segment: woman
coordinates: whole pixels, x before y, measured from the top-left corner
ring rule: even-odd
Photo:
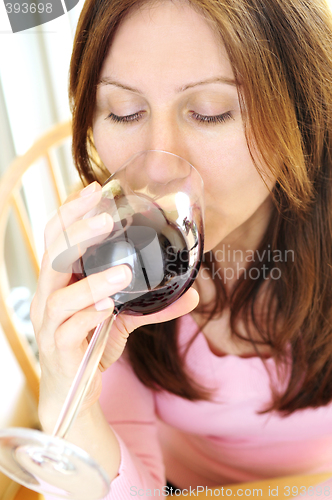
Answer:
[[[87,189],[70,197],[60,211],[69,236],[79,242],[113,227],[111,217],[80,220],[100,199],[100,182],[135,152],[147,149],[160,149],[176,153],[195,165],[205,184],[206,220],[205,258],[194,288],[163,312],[142,318],[120,315],[115,322],[101,364],[105,370],[101,394],[101,372],[97,375],[68,439],[89,452],[106,470],[111,480],[111,499],[124,499],[165,486],[167,480],[185,491],[201,485],[210,487],[262,478],[332,470],[332,289],[332,201],[331,196],[332,136],[332,29],[330,12],[324,0],[309,2],[300,0],[182,0],[137,1],[86,0],[78,25],[70,68],[70,95],[73,113],[73,152],[77,168]],[[39,416],[46,432],[51,431],[87,344],[88,332],[112,313],[113,302],[107,297],[130,284],[131,274],[122,266],[75,283],[70,274],[60,274],[52,269],[52,256],[60,250],[62,230],[56,218],[50,221],[45,232],[46,250],[31,315],[39,344],[42,373]]]

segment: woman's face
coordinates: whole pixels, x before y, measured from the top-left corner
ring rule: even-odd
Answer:
[[[101,159],[111,173],[135,153],[147,149],[159,149],[174,153],[184,158],[196,167],[204,180],[205,214],[205,251],[211,250],[229,234],[252,217],[269,195],[268,190],[254,166],[246,142],[239,104],[238,94],[229,60],[220,40],[205,17],[194,10],[186,3],[165,0],[153,5],[146,4],[126,17],[118,29],[103,65],[98,86],[93,128],[95,145]],[[274,180],[266,183],[272,188]]]

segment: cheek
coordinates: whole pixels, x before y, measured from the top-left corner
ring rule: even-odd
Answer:
[[[130,133],[122,134],[115,133],[112,129],[112,125],[99,124],[97,120],[93,127],[93,135],[95,147],[102,162],[111,174],[113,173],[118,169],[134,154],[143,149],[139,142],[141,138],[132,137]]]
[[[196,162],[204,181],[207,203],[214,201],[218,207],[222,207],[233,212],[244,205],[249,206],[258,207],[267,196],[269,192],[255,166],[250,154],[242,128],[238,127],[228,133],[216,135],[213,140],[196,142]],[[268,181],[269,188],[273,186],[274,181]],[[264,172],[268,170],[261,165],[258,165]]]
[[[272,190],[275,180],[267,181],[267,188],[256,168],[252,159],[242,130],[235,130],[231,133],[221,136],[219,140],[197,143],[196,163],[204,181],[205,215],[207,238],[211,233],[211,241],[219,242],[231,232],[249,219],[266,199],[269,195],[268,187]],[[258,164],[261,169],[267,171],[262,165]]]

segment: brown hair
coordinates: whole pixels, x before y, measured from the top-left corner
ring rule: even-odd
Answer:
[[[239,88],[241,106],[249,148],[259,153],[277,181],[272,193],[275,205],[268,228],[259,248],[260,256],[264,250],[279,251],[296,250],[295,261],[272,262],[280,271],[280,278],[268,280],[268,292],[265,296],[267,316],[264,328],[258,320],[257,297],[265,280],[240,278],[229,297],[221,280],[214,279],[216,301],[212,310],[202,312],[208,320],[220,314],[226,304],[230,305],[232,334],[241,337],[236,328],[239,317],[244,318],[250,341],[256,349],[257,341],[252,340],[250,324],[254,326],[263,343],[269,345],[278,365],[285,361],[284,354],[287,346],[291,346],[292,364],[288,386],[282,395],[274,391],[273,403],[269,409],[289,414],[298,409],[325,405],[332,400],[332,125],[332,36],[331,13],[325,0],[199,0],[187,0],[191,5],[213,21],[227,50]],[[103,168],[96,160],[91,131],[97,85],[101,67],[117,27],[130,10],[142,4],[145,0],[86,0],[78,23],[71,62],[69,92],[73,115],[73,154],[75,163],[84,184],[103,177]],[[196,385],[185,372],[184,361],[178,353],[176,322],[172,322],[142,328],[128,339],[128,351],[134,370],[143,383],[156,390],[164,389],[190,400],[209,397],[207,391]],[[266,252],[262,262],[252,262],[250,266],[262,269],[264,265],[271,271],[271,263]],[[202,264],[211,274],[215,258],[209,254]]]

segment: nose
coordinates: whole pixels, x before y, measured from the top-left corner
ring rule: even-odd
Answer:
[[[155,112],[150,119],[146,133],[145,148],[147,150],[159,150],[172,153],[185,159],[188,161],[188,152],[186,146],[186,140],[184,132],[173,113],[168,110],[157,112]]]
[[[166,184],[176,178],[180,179],[185,177],[189,174],[190,166],[188,162],[188,153],[186,149],[186,142],[184,133],[171,110],[166,109],[155,111],[152,116],[147,127],[145,138],[145,150],[152,150],[163,151],[171,154],[161,154],[147,155],[145,167],[150,179],[162,184]]]
[[[154,149],[144,157],[144,170],[149,180],[156,184],[165,185],[178,180],[183,179],[189,175],[190,175],[190,164],[181,157],[175,154],[162,150]]]
[[[143,194],[157,201],[159,206],[164,210],[171,213],[177,211],[179,217],[188,212],[190,206],[195,204],[199,207],[203,207],[203,184],[202,179],[198,173],[188,161],[174,154],[160,150],[146,150],[139,153],[126,165],[125,178],[126,182],[130,189],[130,193],[136,193]]]
[[[168,193],[173,193],[186,188],[187,183],[192,182],[193,170],[190,164],[182,158],[174,154],[160,150],[155,149],[142,151],[133,156],[131,161],[126,164],[126,168],[122,175],[124,175],[127,183],[129,183],[132,191],[144,193],[153,198],[160,195],[164,196]]]

